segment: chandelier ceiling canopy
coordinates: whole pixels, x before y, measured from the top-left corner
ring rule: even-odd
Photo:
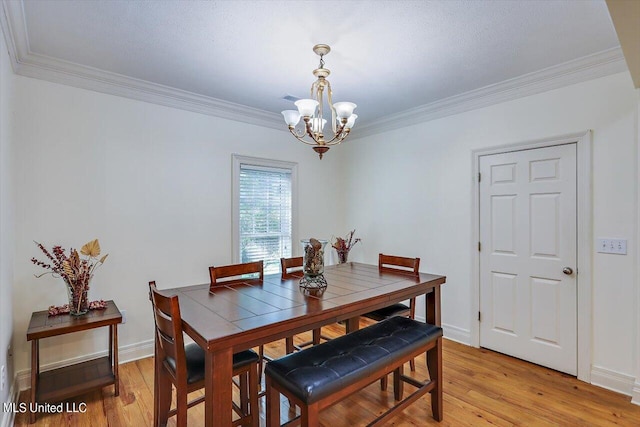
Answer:
[[[312,85],[309,99],[300,99],[294,103],[299,110],[286,110],[282,113],[292,135],[302,142],[311,146],[319,155],[320,160],[331,146],[339,144],[348,136],[358,116],[353,114],[356,104],[349,102],[332,102],[332,91],[330,83],[327,79],[330,73],[329,69],[324,68],[325,63],[323,57],[330,52],[330,47],[324,43],[313,46],[313,51],[320,56],[320,66],[312,72],[317,79]],[[326,104],[331,112],[331,134],[325,138],[325,126],[328,120],[323,117],[325,103],[323,98],[326,92]],[[303,128],[295,129],[301,118],[303,122]]]

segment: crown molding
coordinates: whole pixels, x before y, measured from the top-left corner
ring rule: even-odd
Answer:
[[[30,54],[19,61],[13,66],[16,74],[103,93],[213,116],[284,131],[288,131],[280,115],[266,111],[158,84],[76,64],[69,63],[42,55]]]
[[[13,69],[16,74],[94,91],[209,115],[259,126],[287,131],[279,114],[250,107],[114,73],[35,53],[30,50],[26,27],[23,1],[2,0],[2,10],[0,14],[0,25],[6,41]],[[371,124],[358,126],[352,134],[350,139],[356,139],[500,103],[627,70],[621,48],[614,48],[498,83],[440,100],[382,118]]]
[[[532,95],[621,72],[628,71],[622,51],[619,47],[606,50],[587,56],[538,71],[443,99],[392,115],[380,120],[375,123],[357,128],[357,133],[352,134],[352,139],[368,136],[456,114]]]

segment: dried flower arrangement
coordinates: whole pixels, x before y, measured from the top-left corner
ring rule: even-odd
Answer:
[[[90,308],[95,309],[105,308],[107,304],[103,301],[95,301],[90,304],[87,298],[87,293],[89,285],[95,271],[107,258],[108,254],[98,259],[101,249],[97,238],[82,246],[80,253],[87,258],[81,258],[77,250],[71,248],[68,256],[62,247],[58,245],[53,247],[51,251],[47,250],[41,243],[35,242],[39,248],[51,262],[51,264],[32,258],[32,263],[50,271],[35,276],[40,278],[47,273],[63,279],[67,287],[69,299],[69,307],[49,307],[49,313],[60,314],[67,312],[76,315],[85,314]]]
[[[333,243],[332,242],[332,247],[337,250],[338,256],[338,263],[345,263],[347,260],[349,251],[359,242],[361,242],[361,238],[353,238],[355,233],[355,229],[346,234],[345,238],[337,237]]]

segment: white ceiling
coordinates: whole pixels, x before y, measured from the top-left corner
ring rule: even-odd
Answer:
[[[198,105],[206,112],[205,104],[230,116],[243,116],[249,121],[285,127],[278,112],[294,106],[281,98],[288,94],[306,98],[313,79],[312,70],[318,66],[318,58],[312,51],[313,44],[328,43],[333,50],[325,57],[335,100],[357,102],[358,126],[365,128],[418,112],[445,110],[457,101],[490,94],[495,97],[536,83],[542,91],[567,74],[582,73],[582,79],[621,70],[624,64],[616,34],[604,0],[380,1],[162,1],[4,0],[3,28],[10,39],[10,50],[17,73],[165,104],[165,98]]]

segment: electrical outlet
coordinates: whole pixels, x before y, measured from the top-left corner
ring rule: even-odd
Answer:
[[[3,391],[5,387],[6,379],[6,372],[5,365],[2,365],[0,368],[0,391]]]
[[[627,239],[622,239],[600,238],[597,241],[597,252],[602,253],[625,255],[627,254]]]
[[[120,310],[122,317],[122,324],[125,324],[126,322],[126,310]]]

